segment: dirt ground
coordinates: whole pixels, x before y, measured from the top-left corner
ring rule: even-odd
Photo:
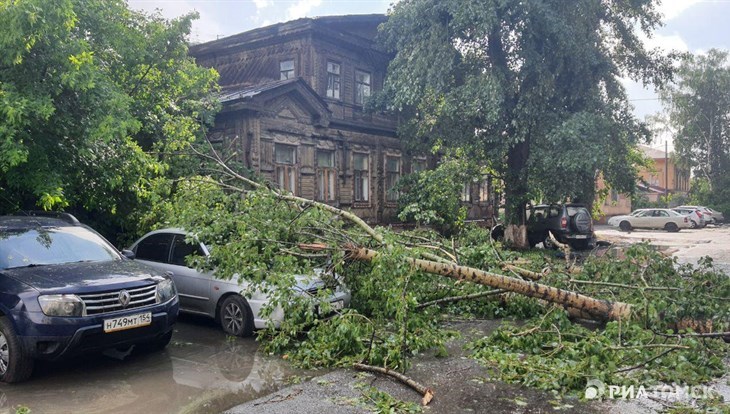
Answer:
[[[461,336],[448,344],[448,357],[437,357],[432,354],[426,354],[416,357],[407,374],[411,378],[433,389],[435,396],[424,412],[436,414],[467,413],[598,413],[609,412],[599,404],[589,404],[575,399],[560,399],[550,393],[490,380],[489,370],[468,356],[463,346],[466,342],[488,334],[499,325],[499,321],[489,320],[449,321],[447,328],[460,332]],[[362,387],[375,387],[402,401],[420,403],[421,396],[403,384],[378,374],[360,373],[348,369],[335,371],[280,390],[273,394],[238,406],[225,412],[229,414],[255,413],[269,414],[302,413],[345,414],[370,413],[373,405],[367,406]]]

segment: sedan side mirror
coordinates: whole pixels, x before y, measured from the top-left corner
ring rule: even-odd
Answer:
[[[121,251],[121,254],[125,257],[132,260],[135,259],[136,255],[133,251],[128,249],[125,249]]]

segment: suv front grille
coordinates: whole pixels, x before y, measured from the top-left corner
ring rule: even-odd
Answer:
[[[87,315],[94,315],[108,313],[123,310],[138,308],[154,304],[156,303],[156,285],[152,285],[130,289],[121,289],[102,293],[88,294],[83,294],[77,295],[81,298],[85,305]],[[124,290],[129,293],[130,299],[127,306],[122,306],[120,299],[120,292]]]

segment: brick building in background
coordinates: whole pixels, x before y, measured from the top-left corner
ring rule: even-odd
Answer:
[[[435,166],[435,159],[425,154],[410,154],[405,152],[397,136],[397,118],[364,111],[364,105],[373,92],[382,87],[390,57],[375,47],[374,40],[378,25],[386,20],[385,15],[352,15],[300,19],[253,30],[191,47],[190,52],[200,65],[216,68],[220,75],[222,110],[217,117],[210,139],[236,151],[238,161],[280,187],[300,196],[321,201],[346,209],[371,222],[390,222],[396,219],[398,195],[392,188],[403,175]],[[470,208],[470,218],[490,217],[490,207],[485,183],[467,183],[462,200]]]
[[[690,174],[689,170],[678,166],[673,158],[673,153],[641,145],[639,147],[645,156],[652,160],[652,165],[639,171],[639,180],[637,184],[637,196],[642,198],[651,203],[660,203],[662,197],[668,194],[674,197],[685,197],[690,189]],[[605,222],[608,217],[618,215],[629,214],[635,207],[628,196],[612,190],[601,206],[604,217],[600,221]],[[597,185],[598,190],[605,188],[603,181],[599,179]],[[676,202],[670,205],[678,205]]]

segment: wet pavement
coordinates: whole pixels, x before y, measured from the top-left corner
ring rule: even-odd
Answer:
[[[121,355],[90,355],[63,362],[37,362],[33,375],[28,382],[12,385],[0,384],[0,413],[14,413],[18,407],[28,407],[33,414],[74,412],[79,413],[215,413],[270,393],[281,387],[289,379],[300,374],[279,358],[263,355],[258,350],[258,343],[252,338],[227,337],[211,320],[181,315],[170,344],[163,352],[147,353],[133,353],[120,360]]]
[[[635,230],[631,232],[622,232],[613,227],[605,226],[597,226],[595,231],[598,238],[616,243],[632,243],[642,241],[647,241],[676,257],[679,263],[689,263],[696,264],[700,258],[707,256],[711,257],[715,266],[730,275],[730,223],[720,226],[709,225],[701,229],[684,229],[675,233],[658,230]]]

